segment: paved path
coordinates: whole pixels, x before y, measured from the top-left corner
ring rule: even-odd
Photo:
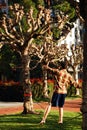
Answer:
[[[18,113],[23,111],[23,103],[21,102],[0,102],[0,115],[2,115],[13,114]],[[68,100],[66,101],[64,106],[64,110],[69,111],[76,112],[80,112],[81,100],[82,99],[76,99],[72,100]],[[48,103],[46,102],[42,102],[38,103],[34,103],[34,109],[39,109],[44,110],[46,107]],[[51,109],[56,109],[58,108],[54,108],[54,107]]]
[[[20,112],[23,110],[23,103],[19,102],[0,102],[0,115],[12,114]]]

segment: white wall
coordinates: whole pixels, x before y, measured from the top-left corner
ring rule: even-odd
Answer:
[[[2,12],[6,12],[7,15],[8,13],[8,0],[4,0],[6,4],[6,7],[4,7],[0,10],[2,10]]]

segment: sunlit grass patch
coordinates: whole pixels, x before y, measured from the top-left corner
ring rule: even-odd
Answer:
[[[46,123],[44,125],[40,125],[39,122],[41,121],[43,114],[44,111],[42,111],[40,115],[29,114],[27,115],[18,114],[14,115],[10,115],[0,116],[0,130],[58,130],[56,129],[61,130],[81,130],[81,126],[82,118],[81,113],[67,112],[66,110],[64,113],[64,123],[61,125],[58,124],[58,116],[59,118],[58,111],[56,110],[52,110],[48,116]]]

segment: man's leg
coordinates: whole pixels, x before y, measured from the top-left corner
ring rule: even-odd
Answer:
[[[51,109],[51,103],[50,103],[45,110],[44,115],[40,123],[40,124],[44,124],[49,113]]]
[[[66,94],[60,94],[59,97],[59,123],[63,123],[63,108],[65,101]]]
[[[59,107],[59,122],[57,123],[63,123],[63,107]]]

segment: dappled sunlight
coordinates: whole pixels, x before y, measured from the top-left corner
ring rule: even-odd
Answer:
[[[58,119],[58,111],[56,110],[54,111],[52,110],[49,115],[45,124],[44,125],[40,125],[39,123],[42,117],[43,113],[42,113],[39,115],[31,114],[25,115],[19,114],[13,115],[9,115],[1,116],[0,121],[0,129],[3,130],[29,130],[29,129],[32,130],[50,130],[48,129],[53,130],[53,129],[55,130],[59,129],[60,130],[81,130],[81,122],[82,118],[80,113],[66,112],[64,112],[64,123],[61,125],[60,125],[57,123]]]

